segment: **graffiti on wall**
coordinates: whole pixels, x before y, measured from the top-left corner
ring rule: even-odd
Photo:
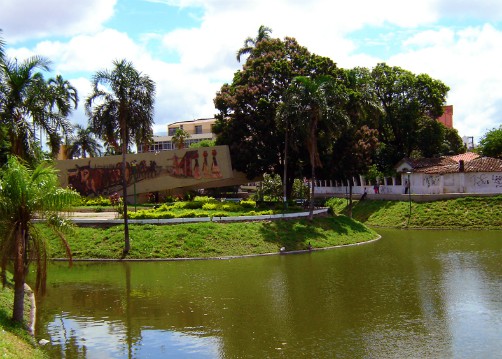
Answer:
[[[475,174],[473,178],[474,186],[482,187],[489,186],[490,182],[488,176],[485,174]]]
[[[492,175],[492,180],[495,185],[495,187],[500,188],[502,187],[502,175]]]
[[[202,151],[202,165],[199,164],[199,150],[187,150],[182,157],[178,157],[175,153],[166,159],[164,163],[159,164],[154,160],[145,160],[126,162],[126,166],[124,176],[127,185],[162,176],[170,176],[176,178],[191,178],[196,180],[207,179],[217,179],[222,177],[217,158],[218,153],[216,149]],[[73,188],[81,194],[85,196],[91,196],[108,195],[120,190],[122,186],[123,174],[123,167],[121,162],[99,166],[92,166],[90,159],[87,165],[80,166],[75,164],[74,168],[67,169],[67,184]]]
[[[423,177],[423,186],[426,186],[427,188],[439,186],[440,184],[440,175],[428,175]]]

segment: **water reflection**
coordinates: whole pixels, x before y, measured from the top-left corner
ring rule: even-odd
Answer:
[[[267,357],[323,358],[418,357],[493,357],[502,351],[500,340],[502,333],[501,271],[502,243],[497,232],[440,232],[382,231],[383,239],[371,244],[303,255],[264,257],[222,261],[133,263],[79,263],[69,270],[65,264],[53,264],[49,274],[48,294],[39,304],[37,338],[51,338],[52,356],[71,358],[160,358],[165,357],[218,358]]]

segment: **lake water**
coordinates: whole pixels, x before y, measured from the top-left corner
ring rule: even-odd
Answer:
[[[380,230],[381,240],[367,244],[304,254],[224,260],[172,262],[77,263],[70,269],[66,263],[52,264],[49,271],[47,295],[38,303],[37,338],[51,340],[47,347],[53,358],[500,358],[502,354],[502,232]]]

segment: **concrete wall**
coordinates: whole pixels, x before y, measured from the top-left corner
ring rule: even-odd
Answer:
[[[412,195],[428,195],[426,196],[440,195],[444,197],[445,194],[502,194],[502,172],[485,172],[471,173],[457,172],[459,173],[446,174],[442,175],[438,174],[410,173],[410,190]],[[378,194],[383,195],[405,195],[405,185],[408,175],[404,173],[399,180],[395,178],[379,180]],[[348,194],[349,188],[347,183],[336,183],[321,180],[317,182],[315,191],[318,196],[325,197]],[[363,195],[365,187],[369,196],[371,194],[376,195],[373,185],[367,184],[364,178],[353,180],[353,183],[361,184],[352,186],[352,193],[355,195]]]

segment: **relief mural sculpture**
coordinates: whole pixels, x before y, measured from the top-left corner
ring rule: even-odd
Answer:
[[[147,180],[153,181],[162,177],[169,177],[179,180],[170,187],[180,186],[188,180],[197,181],[222,179],[224,176],[218,164],[218,157],[222,156],[225,160],[227,177],[231,174],[231,167],[229,161],[228,146],[219,146],[215,148],[203,148],[199,150],[186,150],[181,156],[178,151],[158,152],[158,156],[150,153],[133,155],[128,155],[131,159],[126,162],[125,178],[128,185],[136,184],[138,185]],[[90,196],[109,195],[116,192],[120,192],[122,188],[122,165],[121,156],[106,157],[87,159],[58,161],[58,166],[62,173],[66,173],[66,183],[62,180],[62,184],[73,188],[83,195]],[[199,154],[202,154],[202,169],[199,164]],[[153,155],[156,159],[150,159]]]

